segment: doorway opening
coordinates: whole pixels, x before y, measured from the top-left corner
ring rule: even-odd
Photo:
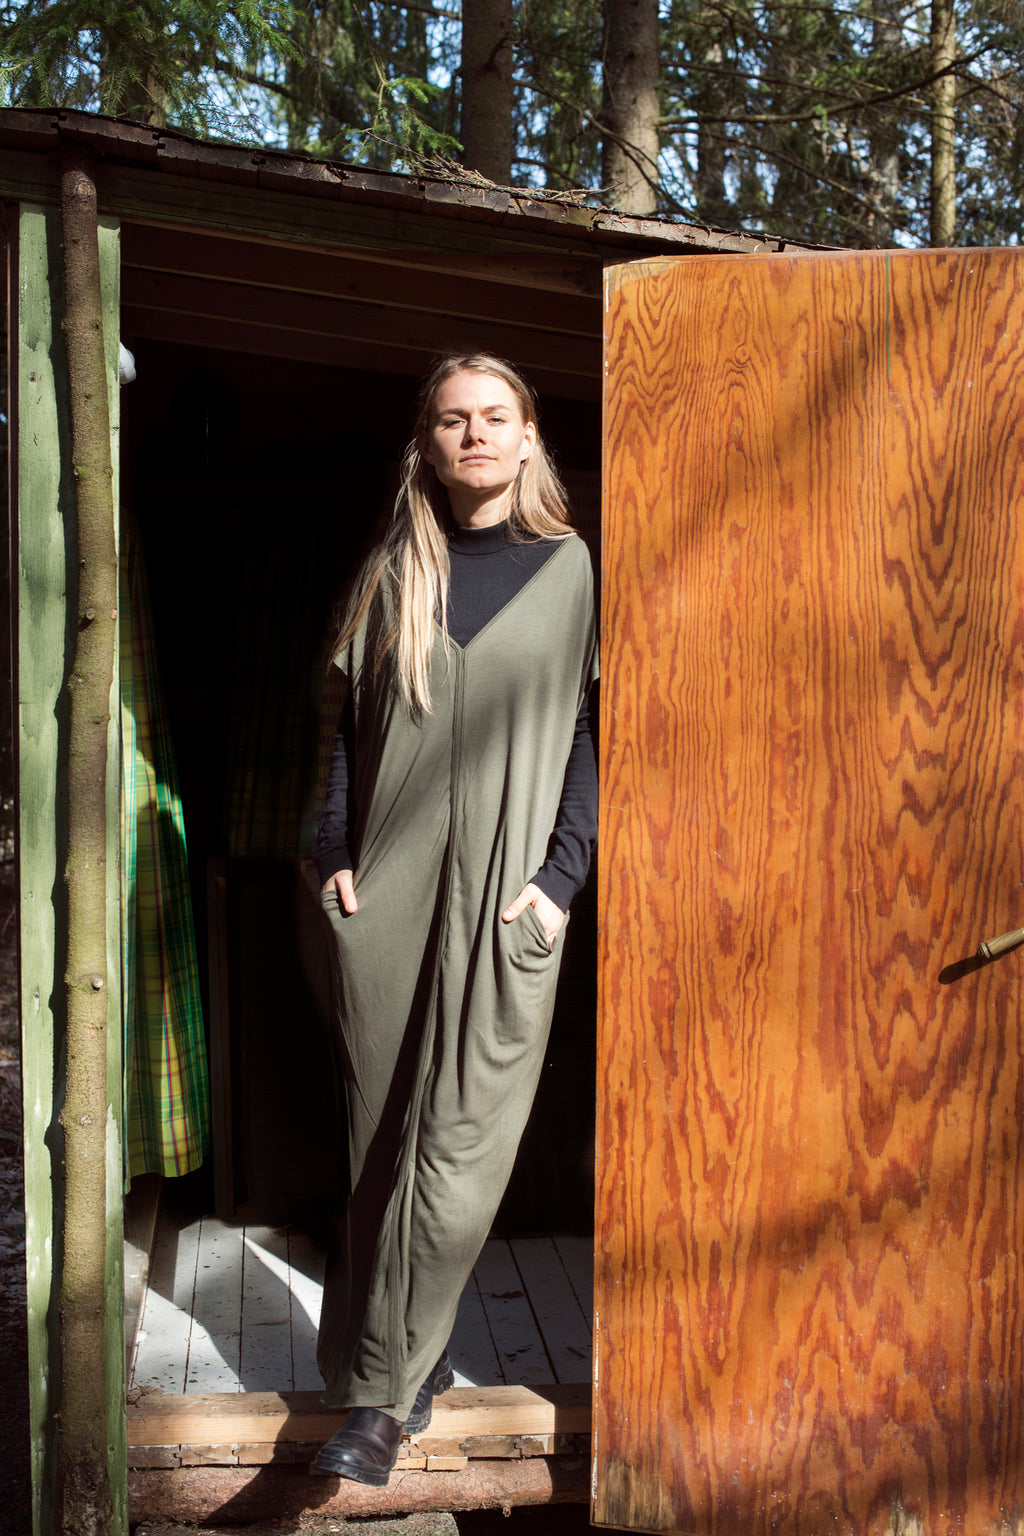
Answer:
[[[203,345],[193,320],[183,341],[134,332],[128,307],[124,339],[135,355],[137,379],[122,392],[122,529],[145,569],[160,701],[171,741],[184,825],[204,1044],[212,1107],[210,1145],[195,1170],[173,1179],[140,1168],[127,1201],[133,1287],[128,1307],[132,1461],[137,1467],[214,1454],[213,1431],[187,1402],[190,1394],[273,1393],[307,1413],[259,1441],[242,1411],[236,1433],[215,1435],[229,1460],[304,1459],[319,1389],[313,1351],[326,1233],[347,1174],[338,1157],[346,1135],[330,1040],[326,955],[309,852],[334,722],[322,682],[337,600],[388,504],[412,412],[417,376],[337,354],[337,363]],[[574,904],[547,1062],[517,1167],[463,1310],[455,1351],[461,1387],[506,1390],[504,1419],[489,1419],[491,1436],[532,1428],[536,1454],[576,1449],[574,1435],[588,1428],[596,917],[592,881]],[[599,523],[600,413],[596,403],[544,393],[543,426],[569,490],[578,527],[596,554]],[[526,1386],[540,1389],[553,1411],[539,1415]],[[152,1418],[153,1387],[165,1394],[163,1420]],[[479,1439],[455,1415],[461,1445]],[[168,1420],[170,1396],[180,1400],[178,1426]]]

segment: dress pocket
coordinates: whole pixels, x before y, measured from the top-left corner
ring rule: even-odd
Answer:
[[[555,949],[561,930],[553,939],[549,939],[541,919],[532,905],[526,905],[518,920],[525,923],[532,931],[533,938],[541,947],[545,953],[551,953]]]
[[[552,941],[549,939],[541,919],[532,905],[527,905],[511,926],[514,930],[520,924],[519,940],[523,950],[546,959],[558,952],[569,914],[565,914],[562,926]]]
[[[342,905],[340,897],[334,888],[319,891],[319,901],[321,913],[325,921],[334,933],[336,937],[349,928],[353,920],[359,913],[351,914],[346,911]]]
[[[504,966],[500,990],[500,1000],[492,1026],[496,1044],[503,1047],[520,1049],[544,1044],[550,1023],[561,959],[561,929],[551,944],[536,910],[528,905],[511,924],[498,923],[504,931],[500,939]]]

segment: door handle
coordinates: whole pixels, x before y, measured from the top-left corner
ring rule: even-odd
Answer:
[[[987,961],[991,961],[997,958],[1024,943],[1024,928],[1020,928],[981,943],[978,950],[978,956]]]

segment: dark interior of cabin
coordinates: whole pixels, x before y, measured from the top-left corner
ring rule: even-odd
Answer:
[[[320,1235],[343,1186],[344,1112],[333,1066],[326,953],[308,856],[333,721],[322,694],[326,660],[338,599],[387,504],[412,417],[416,379],[407,374],[349,367],[341,344],[337,366],[133,334],[129,311],[122,340],[134,353],[138,378],[121,392],[123,536],[139,551],[148,584],[157,680],[180,784],[214,1117],[212,1148],[199,1172],[165,1183],[164,1200],[202,1204],[228,1219],[299,1225]],[[596,913],[593,876],[573,908],[549,1053],[530,1127],[496,1225],[501,1235],[592,1231],[592,1185]],[[543,394],[542,427],[569,488],[579,526],[597,556],[600,411],[595,403]]]

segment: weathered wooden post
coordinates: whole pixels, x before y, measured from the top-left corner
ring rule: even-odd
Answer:
[[[77,351],[75,297],[66,338],[64,245],[69,253],[68,291],[81,293],[83,280],[74,270],[83,242],[72,215],[65,233],[59,203],[60,177],[49,175],[42,199],[22,202],[9,229],[14,571],[16,575],[16,671],[22,1064],[25,1124],[26,1247],[31,1444],[35,1536],[71,1529],[126,1532],[121,1114],[120,951],[118,880],[119,728],[115,609],[110,595],[116,533],[119,228],[107,215],[96,221],[94,197],[77,186],[93,179],[71,153],[57,169],[71,172],[70,195],[84,198],[93,247],[91,275],[83,279],[95,300],[97,232],[103,327],[86,320],[103,351],[80,392],[107,437],[88,462],[74,444],[68,355]],[[80,912],[83,893],[105,908],[102,937],[85,952],[69,930],[69,906]],[[71,714],[93,714],[85,756]],[[86,977],[85,1014],[74,994],[74,978]],[[103,615],[83,640],[80,614]],[[91,581],[95,567],[104,568],[100,588]],[[99,635],[101,658],[88,657]]]
[[[107,1452],[105,1342],[107,1198],[107,794],[108,740],[117,638],[117,563],[113,477],[103,329],[96,191],[89,151],[67,143],[61,151],[61,198],[65,299],[64,329],[68,370],[77,538],[77,592],[71,593],[77,636],[69,681],[68,836],[64,876],[67,893],[66,1005],[67,1009],[66,1090],[60,1121],[64,1135],[65,1185],[62,1262],[59,1298],[61,1370],[57,1491],[59,1530],[70,1536],[104,1536],[112,1528],[114,1503]]]

